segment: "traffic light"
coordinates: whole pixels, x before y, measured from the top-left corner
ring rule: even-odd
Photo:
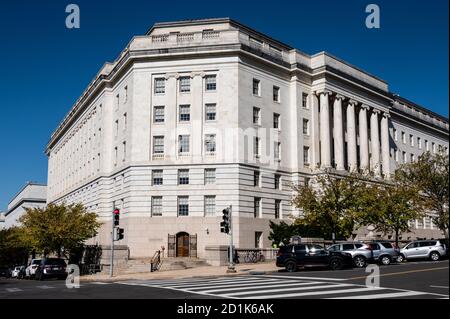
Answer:
[[[113,214],[113,216],[114,226],[118,226],[119,225],[120,217],[120,210],[118,209],[114,209]]]
[[[116,241],[120,240],[124,238],[124,230],[125,229],[116,227],[115,229],[114,236],[114,240]]]
[[[230,228],[230,212],[229,208],[225,208],[222,212],[223,214],[222,219],[223,217],[223,221],[220,224],[221,228],[221,232],[229,234]]]

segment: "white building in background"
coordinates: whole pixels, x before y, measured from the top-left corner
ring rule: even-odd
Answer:
[[[48,202],[81,202],[97,214],[104,224],[94,242],[109,245],[113,207],[121,209],[121,227],[125,227],[125,237],[119,244],[128,245],[131,257],[150,256],[163,245],[173,255],[182,256],[193,255],[204,256],[205,245],[227,244],[227,235],[220,233],[221,211],[232,204],[236,246],[242,248],[269,247],[269,220],[280,220],[298,212],[291,208],[292,185],[305,182],[323,169],[330,168],[343,172],[355,168],[370,168],[380,178],[385,178],[399,164],[413,160],[425,150],[448,152],[449,123],[447,119],[390,92],[386,82],[325,52],[310,56],[228,18],[156,23],[146,35],[134,37],[115,62],[106,63],[52,135],[46,150],[49,159],[48,172]],[[415,234],[406,234],[411,238],[440,236],[427,217],[415,225]],[[354,236],[365,236],[365,229]]]
[[[25,213],[25,208],[41,208],[46,206],[47,196],[47,185],[32,182],[28,182],[13,198],[9,203],[5,217],[4,227],[9,228],[20,224],[18,221],[21,216]]]

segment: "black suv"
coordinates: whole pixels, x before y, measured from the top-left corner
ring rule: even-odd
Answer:
[[[51,278],[66,279],[68,275],[66,271],[67,266],[64,260],[60,258],[45,258],[41,260],[35,273],[35,280],[42,280],[47,278]]]
[[[326,267],[337,270],[347,267],[352,267],[353,261],[351,254],[344,252],[327,251],[322,246],[313,244],[300,244],[296,245],[289,245],[280,247],[277,255],[276,266],[279,267],[283,267],[289,272],[294,272],[300,267]]]

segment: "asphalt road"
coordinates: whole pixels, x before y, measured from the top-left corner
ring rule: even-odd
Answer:
[[[65,281],[51,280],[41,281],[6,279],[0,279],[0,299],[117,299],[202,299],[206,298],[251,299],[279,298],[284,299],[351,298],[364,299],[402,298],[415,299],[448,299],[449,291],[449,260],[437,261],[439,262],[420,261],[379,267],[379,276],[375,276],[375,283],[379,278],[379,288],[373,288],[365,286],[367,276],[366,269],[353,269],[337,271],[321,270],[307,270],[294,273],[287,273],[282,271],[270,273],[231,277],[219,277],[164,280],[140,280],[109,282],[81,282],[80,288],[67,289]]]

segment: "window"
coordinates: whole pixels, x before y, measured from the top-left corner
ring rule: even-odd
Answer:
[[[275,174],[274,179],[274,188],[280,190],[281,188],[281,175],[277,174]]]
[[[188,135],[179,135],[179,153],[189,153],[190,149],[189,140],[190,136]]]
[[[123,125],[123,129],[126,130],[127,128],[127,113],[124,113],[123,116],[123,120],[124,124]]]
[[[274,113],[273,116],[273,128],[278,129],[280,128],[280,115],[276,113]]]
[[[281,206],[281,200],[275,200],[275,219],[279,219],[280,218]]]
[[[164,136],[154,136],[153,139],[153,154],[164,154]]]
[[[189,183],[189,170],[187,169],[182,169],[178,170],[178,184],[181,185],[188,185]]]
[[[307,119],[303,119],[303,134],[305,135],[309,135],[309,120]]]
[[[116,109],[120,108],[119,107],[120,101],[120,96],[118,93],[116,96]]]
[[[406,143],[406,136],[405,132],[403,132],[401,133],[402,137],[402,141],[405,145]]]
[[[216,75],[207,75],[205,78],[205,90],[208,91],[215,91],[216,89]]]
[[[414,144],[414,140],[413,135],[410,134],[409,136],[410,142],[410,146],[412,146],[413,148]]]
[[[190,105],[180,105],[179,110],[179,121],[182,122],[189,122],[190,120]]]
[[[209,154],[215,154],[216,150],[216,135],[214,134],[208,134],[206,135],[205,136],[205,145],[206,153]]]
[[[189,197],[187,196],[178,196],[178,216],[188,216],[189,214]]]
[[[418,137],[417,140],[417,144],[419,149],[422,149],[422,141],[420,137]]]
[[[305,187],[309,186],[310,180],[310,178],[306,177],[304,179],[304,185]]]
[[[205,196],[204,199],[204,206],[205,216],[215,216],[216,211],[215,200],[216,196]]]
[[[280,155],[281,157],[281,143],[279,142],[275,142],[274,145],[274,158],[275,160],[279,160],[281,159]]]
[[[254,171],[254,186],[256,187],[260,187],[260,172],[258,171]]]
[[[436,146],[434,142],[432,142],[432,152],[435,153],[436,153]]]
[[[114,135],[115,134],[114,136],[116,137],[118,136],[119,128],[119,120],[116,120],[115,123],[115,131]]]
[[[125,95],[124,99],[124,103],[126,103],[128,99],[128,86],[125,86],[124,89],[124,95]]]
[[[152,173],[152,185],[163,185],[163,170],[153,170]]]
[[[309,148],[308,146],[304,146],[303,149],[303,155],[304,165],[309,165],[310,163],[310,155]]]
[[[258,137],[254,137],[254,155],[255,157],[259,157],[260,155],[260,138]]]
[[[216,104],[206,104],[205,108],[206,112],[206,117],[205,115],[206,121],[215,121],[216,119]]]
[[[429,145],[428,140],[425,140],[425,147],[426,151],[429,151]]]
[[[216,180],[216,169],[205,169],[204,174],[204,183],[207,184],[215,184]]]
[[[415,155],[414,154],[410,154],[410,161],[413,162],[415,161]]]
[[[276,86],[273,86],[273,101],[278,102],[280,102],[280,88]]]
[[[118,149],[116,146],[114,149],[114,164],[116,167],[117,163],[118,151]]]
[[[393,130],[394,140],[397,141],[398,141],[398,133],[397,129],[394,128]]]
[[[260,216],[261,204],[261,198],[254,198],[254,217],[256,218]]]
[[[180,86],[180,92],[185,93],[190,92],[190,77],[181,77],[179,78]]]
[[[155,106],[154,109],[154,123],[163,123],[165,120],[165,107],[163,106]]]
[[[164,94],[165,92],[165,78],[155,78],[154,91],[155,94]]]
[[[302,107],[304,108],[308,108],[308,94],[304,93],[302,95]]]
[[[260,108],[254,107],[253,108],[253,124],[258,125],[260,125]]]
[[[398,162],[399,160],[399,152],[397,148],[395,151],[395,161]]]
[[[122,144],[123,148],[123,156],[122,161],[125,161],[126,159],[126,142],[125,140]]]
[[[342,244],[342,249],[343,251],[354,250],[355,248],[353,244]]]
[[[151,203],[151,216],[162,216],[162,196],[152,196]]]
[[[255,232],[255,248],[262,248],[262,232]]]
[[[253,95],[258,96],[260,96],[260,81],[257,79],[253,79]]]
[[[406,163],[407,161],[407,155],[405,151],[402,152],[402,157],[403,163]]]

